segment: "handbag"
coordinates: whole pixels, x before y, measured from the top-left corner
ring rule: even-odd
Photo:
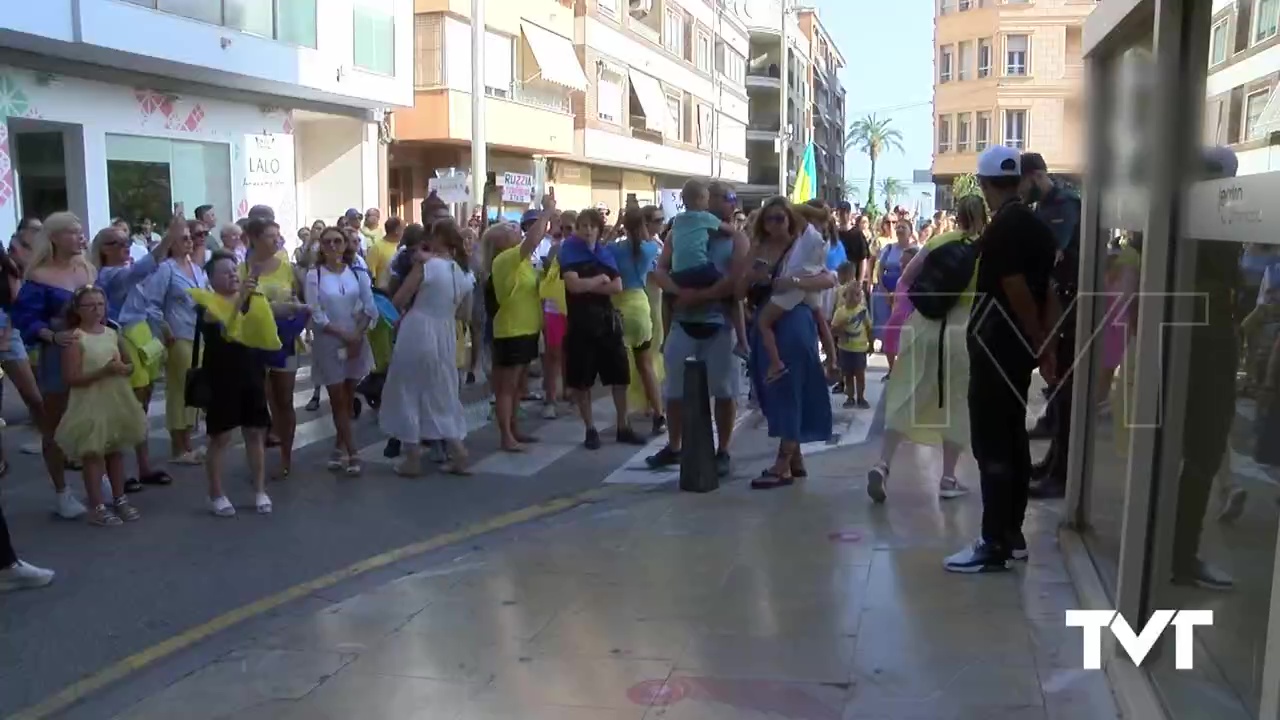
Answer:
[[[187,370],[184,387],[184,398],[186,406],[208,411],[213,393],[211,379],[203,365],[201,355],[201,346],[204,310],[203,306],[197,306],[196,315],[196,330],[193,343],[192,358],[192,367]]]

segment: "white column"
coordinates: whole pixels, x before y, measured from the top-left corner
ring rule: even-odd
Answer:
[[[487,148],[485,132],[485,0],[472,0],[471,28],[472,32],[472,122],[471,167],[473,203],[480,204],[485,190]]]
[[[780,0],[780,19],[781,63],[781,89],[779,105],[780,109],[780,123],[778,144],[779,158],[779,194],[787,197],[787,177],[788,173],[787,160],[789,146],[788,129],[789,74],[790,70],[789,53],[789,45],[787,37],[787,25],[788,15],[787,0]]]

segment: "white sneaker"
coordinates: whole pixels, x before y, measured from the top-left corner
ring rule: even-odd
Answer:
[[[14,565],[0,570],[0,593],[18,590],[43,587],[49,585],[55,577],[54,571],[37,567],[18,559]]]
[[[23,454],[34,455],[38,455],[42,453],[42,444],[40,440],[36,440],[24,444],[20,446],[20,452]]]
[[[237,514],[235,508],[225,496],[221,496],[215,499],[209,500],[209,508],[211,513],[218,517],[227,518],[233,517]]]
[[[554,420],[558,417],[556,406],[553,404],[545,404],[542,411],[542,418],[546,420]]]
[[[968,488],[953,477],[944,477],[939,480],[939,497],[942,499],[952,499],[964,496],[970,492]]]
[[[61,518],[69,520],[77,519],[83,516],[88,512],[86,508],[69,490],[65,490],[57,494],[57,505],[56,512]]]

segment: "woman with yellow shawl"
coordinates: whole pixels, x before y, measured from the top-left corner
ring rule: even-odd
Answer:
[[[266,297],[257,292],[258,276],[254,272],[242,281],[237,271],[238,260],[232,253],[217,252],[205,267],[211,290],[191,289],[187,291],[202,311],[197,337],[205,343],[199,362],[201,381],[217,390],[207,394],[206,423],[209,440],[206,461],[209,509],[217,517],[234,517],[236,510],[223,491],[221,474],[224,453],[231,442],[231,430],[241,428],[255,492],[255,508],[260,515],[272,513],[272,503],[265,491],[264,457],[266,433],[271,424],[266,392],[266,365],[268,354],[282,348],[272,308]]]
[[[638,384],[643,393],[642,402],[635,402],[636,407],[647,405],[651,411],[654,435],[661,434],[665,428],[662,397],[659,391],[660,378],[654,367],[654,358],[661,354],[653,352],[655,327],[647,286],[650,273],[654,269],[660,248],[651,231],[646,217],[653,218],[660,225],[661,221],[655,218],[656,208],[647,213],[642,210],[629,210],[622,216],[626,237],[612,244],[609,248],[613,253],[623,285],[623,292],[612,297],[614,305],[622,315],[624,345],[629,349],[633,378],[628,395],[633,395]]]

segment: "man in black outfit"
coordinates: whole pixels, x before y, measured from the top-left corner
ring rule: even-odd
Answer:
[[[983,507],[981,536],[974,544],[945,559],[945,568],[951,572],[974,573],[1007,570],[1011,559],[1026,559],[1027,553],[1022,527],[1028,496],[1031,466],[1025,418],[1031,372],[1038,366],[1048,382],[1055,379],[1056,347],[1050,335],[1059,308],[1050,288],[1056,250],[1051,230],[1020,200],[1021,159],[1017,149],[994,145],[978,156],[978,183],[993,214],[978,243],[977,293],[967,339],[970,362],[969,406],[972,448],[980,473]]]
[[[848,262],[853,265],[855,276],[855,281],[861,281],[866,277],[867,263],[870,256],[869,240],[853,222],[852,205],[846,200],[841,200],[837,206],[838,236],[845,250]]]

